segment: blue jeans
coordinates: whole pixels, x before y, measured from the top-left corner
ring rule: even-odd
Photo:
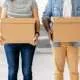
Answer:
[[[35,49],[35,46],[33,46],[29,44],[5,44],[4,47],[7,59],[8,65],[8,80],[17,80],[17,76],[19,64],[19,55],[21,51],[22,65],[22,69],[23,77],[24,79],[22,80],[32,80],[32,63]]]

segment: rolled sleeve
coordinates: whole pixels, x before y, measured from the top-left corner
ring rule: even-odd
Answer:
[[[48,2],[44,12],[43,13],[43,17],[41,18],[50,18],[52,15],[52,0],[48,0]]]

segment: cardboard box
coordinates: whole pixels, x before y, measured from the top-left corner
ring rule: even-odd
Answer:
[[[2,9],[0,6],[0,16],[1,18],[1,13]],[[0,25],[0,37],[1,35],[1,24]],[[1,41],[1,36],[0,38],[0,43]],[[1,23],[1,19],[0,22]]]
[[[4,43],[29,43],[34,45],[34,40],[33,40],[35,33],[35,19],[31,18],[7,18],[5,19],[1,19],[1,34],[4,40]]]
[[[56,17],[54,18],[53,16],[52,21],[53,25],[52,30],[53,28],[53,34],[54,42],[71,42],[80,41],[80,17],[76,17],[66,18],[60,18]]]
[[[0,16],[1,18],[1,13],[2,9],[0,6]]]

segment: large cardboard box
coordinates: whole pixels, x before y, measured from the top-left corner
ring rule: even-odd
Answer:
[[[52,17],[53,28],[52,26],[53,30],[53,36],[54,40],[53,38],[54,42],[71,42],[80,41],[80,17],[76,17],[66,18],[61,17],[63,18],[59,17],[61,18],[57,17],[54,17],[56,18]]]
[[[4,40],[4,43],[29,43],[34,45],[34,40],[33,40],[35,33],[35,19],[31,18],[5,18],[7,19],[2,19],[0,20],[1,26],[1,35]]]
[[[0,6],[0,16],[1,18],[1,13],[2,9]]]
[[[1,37],[1,20],[0,21],[0,35]],[[1,14],[2,8],[0,6],[0,18],[1,18]],[[1,38],[0,37],[0,42],[1,42]]]

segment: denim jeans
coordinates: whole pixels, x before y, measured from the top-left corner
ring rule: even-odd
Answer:
[[[19,55],[21,51],[22,65],[22,69],[23,77],[24,79],[22,80],[32,80],[32,63],[35,49],[35,46],[33,46],[29,44],[5,44],[4,47],[7,59],[8,65],[8,80],[17,80],[17,76],[19,64]]]

